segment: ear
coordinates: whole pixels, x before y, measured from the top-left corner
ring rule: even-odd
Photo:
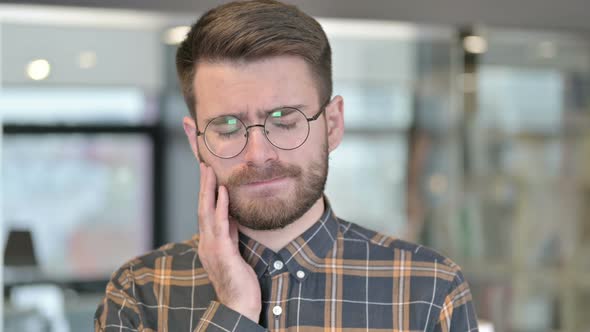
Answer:
[[[191,147],[191,149],[196,159],[200,162],[197,140],[197,130],[196,125],[194,121],[191,117],[185,116],[183,119],[183,127],[188,140]]]
[[[326,120],[328,139],[329,153],[336,149],[342,140],[344,132],[344,105],[343,98],[339,95],[334,97],[330,103],[326,107],[325,113],[326,115]]]

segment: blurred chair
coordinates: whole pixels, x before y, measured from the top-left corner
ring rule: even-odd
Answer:
[[[32,233],[28,230],[10,230],[4,251],[4,281],[7,285],[23,283],[28,283],[40,280],[40,272],[38,267]]]
[[[4,332],[20,332],[24,331],[31,332],[51,332],[51,326],[48,320],[36,310],[17,310],[10,308],[5,308],[4,317]]]
[[[27,320],[31,322],[32,325],[20,331],[30,331],[69,332],[70,330],[65,313],[65,303],[63,291],[58,286],[46,284],[18,286],[11,288],[10,297],[10,307],[20,313],[30,313]],[[45,322],[49,328],[45,329],[39,322]],[[35,327],[39,329],[30,329]]]
[[[10,300],[6,305],[6,331],[55,332],[69,332],[69,327],[65,314],[65,303],[63,291],[55,285],[41,283],[43,279],[36,259],[33,237],[29,230],[10,230],[4,253],[4,278],[6,285],[10,286]]]

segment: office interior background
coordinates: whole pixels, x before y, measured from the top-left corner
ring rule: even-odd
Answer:
[[[331,155],[327,194],[338,216],[376,230],[431,247],[459,262],[471,284],[476,310],[486,332],[590,332],[590,41],[590,4],[586,0],[553,2],[547,0],[414,2],[368,1],[301,1],[289,1],[320,20],[331,42],[333,51],[334,93],[344,96],[346,132],[342,145]],[[0,211],[4,293],[0,315],[4,331],[86,331],[93,328],[92,317],[111,272],[127,260],[167,242],[187,240],[197,229],[198,167],[184,135],[180,121],[187,112],[175,77],[174,50],[194,20],[205,10],[224,1],[41,0],[0,4],[0,189]]]

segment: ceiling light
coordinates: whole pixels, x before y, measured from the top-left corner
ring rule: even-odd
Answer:
[[[26,70],[27,76],[33,80],[43,80],[48,77],[50,73],[51,67],[48,61],[44,59],[38,59],[32,61],[26,66]]]
[[[557,53],[557,49],[554,43],[550,41],[542,41],[544,42],[540,42],[537,46],[537,55],[542,58],[549,59],[550,59],[555,57]]]
[[[466,51],[470,53],[477,54],[481,54],[486,52],[488,47],[487,42],[483,37],[479,36],[471,35],[472,36],[468,36],[463,39],[463,46]]]
[[[97,56],[95,52],[89,51],[84,51],[79,53],[78,58],[78,64],[81,69],[89,69],[95,67],[97,62]]]
[[[181,43],[186,37],[186,36],[190,30],[190,26],[180,26],[172,28],[171,28],[166,31],[163,38],[165,43],[171,45],[176,45]]]

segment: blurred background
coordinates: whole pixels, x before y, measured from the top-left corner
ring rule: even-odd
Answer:
[[[459,262],[470,282],[479,319],[488,322],[481,331],[511,332],[524,331],[590,332],[590,132],[590,4],[585,0],[571,1],[523,0],[518,2],[453,0],[440,3],[417,1],[300,1],[289,1],[320,20],[333,44],[334,93],[344,96],[346,132],[343,144],[331,157],[327,192],[338,216],[397,237],[427,245]],[[187,112],[175,77],[174,56],[177,45],[200,14],[223,1],[41,0],[0,4],[0,210],[4,292],[0,317],[4,331],[86,331],[92,329],[92,317],[110,274],[126,260],[167,242],[187,240],[196,230],[198,168],[182,130],[181,119]]]

